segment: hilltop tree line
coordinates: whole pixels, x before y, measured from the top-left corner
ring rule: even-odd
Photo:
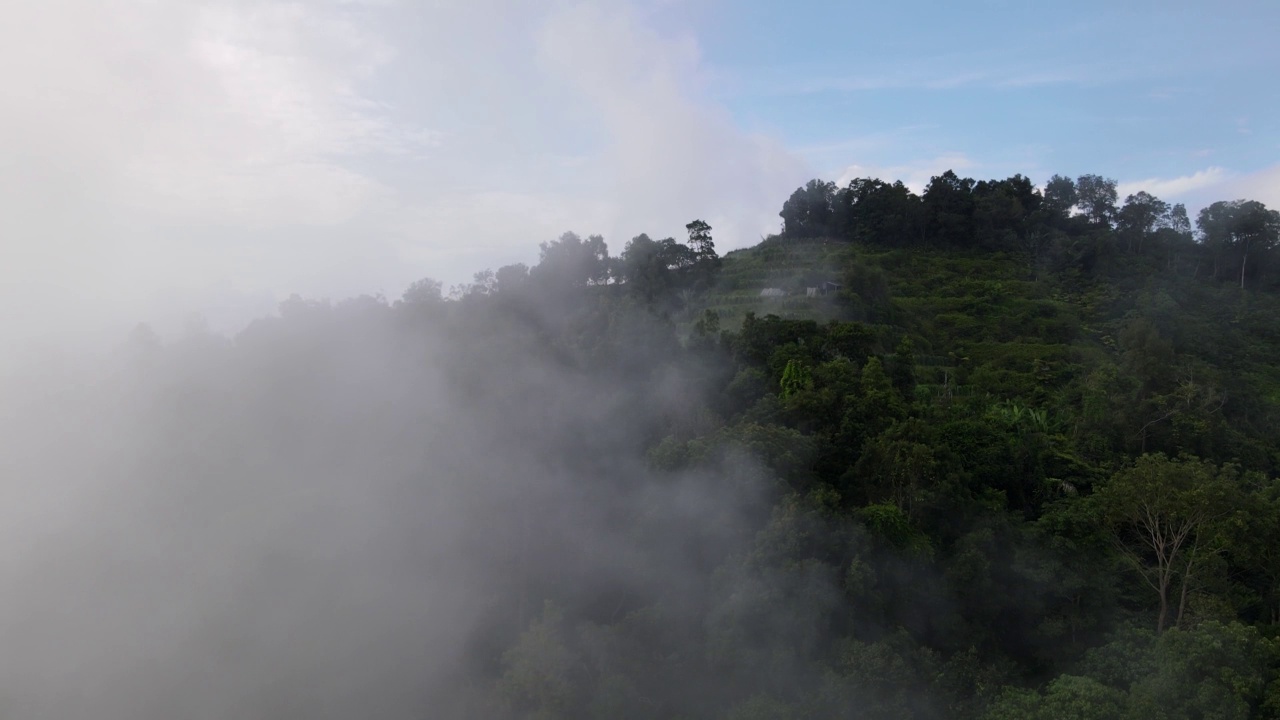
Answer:
[[[709,289],[722,262],[715,249],[711,226],[703,220],[695,220],[686,225],[688,236],[684,244],[670,237],[655,241],[646,234],[641,234],[628,241],[620,255],[611,257],[603,236],[593,235],[584,240],[576,233],[566,232],[559,239],[541,243],[538,264],[532,268],[522,263],[476,273],[472,283],[453,287],[449,295],[455,299],[471,295],[490,295],[504,291],[509,295],[536,288],[541,293],[563,293],[596,286],[625,285],[627,292],[649,304],[668,303]],[[414,285],[404,297],[407,302],[440,299],[443,286],[437,281],[426,279]]]
[[[1002,180],[976,181],[948,171],[932,178],[919,196],[902,184],[870,178],[855,179],[844,188],[816,179],[794,192],[781,209],[784,237],[831,237],[910,247],[929,246],[1013,251],[1027,253],[1033,263],[1057,270],[1075,266],[1088,271],[1138,257],[1181,273],[1270,287],[1279,284],[1280,214],[1253,200],[1218,201],[1198,212],[1194,232],[1184,204],[1169,204],[1142,190],[1119,201],[1116,181],[1092,174],[1073,179],[1055,174],[1040,191],[1022,174]]]

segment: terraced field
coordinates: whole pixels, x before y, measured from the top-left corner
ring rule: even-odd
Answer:
[[[730,252],[725,256],[717,285],[700,303],[690,309],[686,322],[691,322],[707,308],[720,314],[722,329],[737,329],[748,311],[761,315],[772,313],[783,317],[824,321],[842,316],[834,295],[806,297],[806,288],[819,287],[823,282],[840,282],[841,257],[848,251],[849,244],[834,241],[769,238],[756,247]],[[783,297],[761,297],[761,291],[767,288],[778,288],[788,293]]]

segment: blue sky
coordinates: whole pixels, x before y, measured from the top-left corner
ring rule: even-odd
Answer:
[[[1275,76],[1280,66],[1280,45],[1273,39],[1280,24],[1280,2],[1145,2],[933,2],[855,3],[845,2],[717,4],[699,23],[706,62],[722,80],[712,90],[742,125],[776,134],[826,176],[840,175],[850,163],[873,169],[926,167],[939,158],[964,158],[969,173],[982,177],[1022,172],[1039,181],[1056,172],[1071,175],[1097,173],[1127,181],[1187,177],[1219,167],[1222,175],[1246,175],[1270,169],[1280,160],[1280,93]]]
[[[1254,198],[1280,208],[1280,94],[1276,90],[1280,2],[798,2],[705,0],[128,0],[17,4],[0,28],[0,198],[6,224],[0,278],[0,337],[63,336],[90,326],[118,329],[143,320],[178,332],[193,313],[230,333],[292,294],[336,300],[370,292],[395,299],[408,284],[427,275],[457,285],[481,269],[537,260],[537,245],[566,231],[603,234],[615,254],[636,234],[680,236],[691,218],[709,221],[720,251],[752,245],[779,227],[778,209],[795,188],[814,176],[843,183],[859,175],[902,180],[917,188],[948,168],[975,178],[1099,174],[1119,180],[1121,196],[1142,188],[1191,210],[1218,199]]]

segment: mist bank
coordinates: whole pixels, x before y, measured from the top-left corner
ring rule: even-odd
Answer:
[[[31,718],[308,717],[494,717],[515,711],[494,686],[502,675],[501,651],[550,611],[606,625],[661,604],[663,623],[696,625],[711,598],[711,571],[746,546],[776,491],[771,474],[747,453],[726,450],[718,460],[683,473],[656,473],[644,457],[645,446],[672,422],[697,422],[705,384],[661,320],[635,307],[612,314],[590,350],[563,340],[573,323],[599,320],[589,311],[515,304],[446,308],[443,302],[395,304],[365,298],[334,304],[297,301],[231,339],[199,332],[166,344],[142,328],[92,366],[47,368],[5,388],[2,522],[6,551],[0,629],[6,648],[0,698],[7,713]]]

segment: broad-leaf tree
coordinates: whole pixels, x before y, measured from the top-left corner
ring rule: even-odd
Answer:
[[[1116,214],[1116,204],[1118,197],[1115,180],[1092,174],[1087,174],[1079,177],[1076,182],[1077,200],[1078,205],[1086,217],[1094,224],[1109,227]]]
[[[1211,558],[1222,551],[1226,519],[1233,510],[1234,469],[1217,467],[1207,462],[1188,459],[1171,459],[1159,454],[1148,454],[1114,475],[1095,496],[1103,518],[1112,533],[1116,548],[1156,595],[1158,602],[1157,631],[1161,632],[1170,626],[1170,612],[1174,626],[1182,622],[1190,595],[1201,579],[1199,574]]]

